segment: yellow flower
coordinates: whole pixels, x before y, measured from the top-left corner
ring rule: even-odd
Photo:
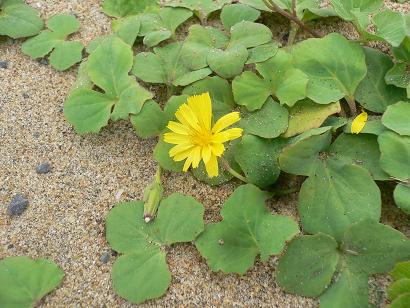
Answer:
[[[368,114],[363,110],[362,109],[362,113],[357,116],[352,122],[351,127],[351,133],[355,134],[359,134],[362,131],[366,124],[368,118]]]
[[[192,168],[197,168],[202,158],[205,165],[209,177],[218,176],[218,164],[217,157],[221,157],[225,150],[223,143],[238,138],[242,136],[243,129],[239,128],[224,129],[239,121],[240,117],[239,112],[233,112],[221,117],[213,126],[212,111],[212,105],[209,93],[188,97],[187,103],[182,104],[176,112],[175,115],[179,122],[170,121],[167,126],[172,132],[164,133],[164,141],[168,143],[176,145],[169,152],[170,157],[175,161],[181,161],[185,160],[183,170],[187,171],[192,164]]]

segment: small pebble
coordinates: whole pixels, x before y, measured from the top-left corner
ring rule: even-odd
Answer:
[[[39,174],[45,174],[49,173],[52,169],[52,167],[50,163],[46,162],[47,163],[43,163],[37,166],[36,171]]]
[[[0,68],[5,69],[9,68],[8,67],[9,62],[7,61],[0,61]]]
[[[13,215],[21,215],[27,208],[29,204],[29,202],[23,195],[19,194],[16,194],[12,199],[8,207],[8,214],[12,216]]]
[[[34,138],[38,139],[40,137],[40,133],[38,132],[34,132],[33,135]]]
[[[111,250],[111,254],[114,258],[115,257],[119,254],[114,250]]]
[[[38,60],[38,63],[42,65],[46,66],[50,63],[49,62],[46,58],[42,58]]]
[[[109,253],[107,252],[105,252],[101,255],[100,260],[103,263],[108,263],[111,257]]]
[[[23,93],[22,95],[24,99],[28,99],[29,97],[30,96],[26,93]]]

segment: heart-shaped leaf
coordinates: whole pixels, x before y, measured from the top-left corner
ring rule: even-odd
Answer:
[[[24,37],[32,36],[37,34],[43,29],[44,25],[42,19],[38,16],[38,12],[34,9],[21,0],[5,0],[0,3],[0,35],[5,35],[14,38],[14,39]]]
[[[59,14],[61,15],[56,15],[49,19],[47,23],[49,30],[44,30],[37,36],[30,39],[23,43],[22,48],[22,52],[34,58],[39,58],[44,56],[51,52],[50,58],[50,62],[53,68],[60,71],[63,71],[69,68],[76,63],[80,62],[82,58],[82,51],[84,47],[81,42],[66,42],[65,39],[71,34],[78,31],[80,26],[76,18],[71,15]]]
[[[374,13],[379,10],[383,3],[383,0],[329,0],[338,15],[345,20],[351,21],[354,20],[356,16],[355,13],[358,12],[364,13],[368,15]]]
[[[209,265],[213,271],[222,271],[226,273],[238,273],[243,274],[253,265],[255,257],[261,253],[261,259],[265,261],[273,254],[278,254],[283,250],[285,243],[298,233],[298,228],[296,223],[289,217],[278,215],[271,215],[265,205],[266,194],[253,185],[249,184],[238,187],[235,191],[225,203],[221,211],[221,215],[224,219],[221,223],[207,225],[206,230],[200,235],[196,241],[196,246],[202,256],[206,258]]]
[[[242,72],[244,66],[248,58],[248,53],[247,48],[240,44],[237,44],[232,46],[225,50],[218,49],[214,48],[215,49],[210,50],[207,56],[207,62],[209,66],[214,72],[220,76],[225,79],[229,79],[234,77],[238,75]]]
[[[252,112],[247,112],[246,110],[242,110],[241,115],[240,127],[243,128],[245,133],[259,136],[265,138],[275,138],[282,134],[287,129],[288,125],[288,121],[289,113],[287,109],[283,107],[278,103],[271,98],[269,98],[262,108],[256,111]]]
[[[383,170],[393,177],[406,181],[410,179],[410,137],[401,136],[393,132],[388,131],[382,134],[378,137],[378,141],[380,148],[381,153],[380,164]]]
[[[251,135],[245,135],[235,150],[235,159],[245,174],[246,177],[251,183],[256,185],[261,188],[267,187],[275,183],[280,174],[280,171],[278,163],[278,157],[283,147],[287,144],[286,140],[278,138],[273,140],[263,139],[259,137]]]
[[[387,85],[385,81],[385,75],[394,65],[389,56],[375,49],[368,48],[364,48],[365,56],[366,54],[367,75],[359,85],[355,94],[356,99],[362,106],[371,111],[381,113],[385,111],[388,106],[406,98],[406,91],[391,85]]]
[[[243,45],[247,48],[249,48],[265,44],[272,40],[272,33],[270,29],[265,25],[248,21],[242,21],[232,26],[231,31],[231,40],[230,44],[234,45],[239,44]]]
[[[148,299],[160,297],[167,289],[171,279],[165,255],[161,247],[175,243],[192,241],[204,229],[203,218],[204,210],[203,206],[191,197],[178,194],[173,194],[167,198],[161,201],[156,219],[152,222],[146,223],[143,218],[144,207],[142,201],[124,203],[113,208],[109,214],[106,221],[107,239],[113,249],[123,254],[114,264],[112,273],[113,287],[117,294],[134,303],[140,303]]]
[[[401,13],[389,10],[385,10],[373,16],[373,22],[376,27],[376,34],[381,37],[393,46],[398,47],[402,42],[406,36],[406,25],[404,17]]]
[[[302,236],[292,241],[288,246],[285,255],[279,261],[277,268],[276,280],[283,289],[288,292],[304,296],[319,296],[326,288],[330,284],[339,260],[338,245],[336,241],[330,236],[323,234],[318,234],[311,236]]]
[[[293,57],[295,66],[309,76],[309,83],[307,89],[307,96],[316,102],[322,104],[327,104],[338,100],[344,97],[353,97],[357,87],[365,76],[367,71],[364,52],[361,47],[357,44],[348,40],[340,34],[332,33],[322,38],[308,39],[296,45],[292,50]]]
[[[401,135],[410,136],[410,127],[409,123],[410,115],[410,103],[402,101],[388,107],[382,118],[383,125]]]
[[[33,260],[25,256],[9,257],[0,261],[0,307],[33,307],[40,299],[59,285],[64,277],[64,273],[54,262],[44,259]]]
[[[253,22],[257,20],[260,16],[260,12],[252,7],[242,4],[230,4],[223,7],[220,17],[223,24],[226,30],[230,30],[232,26],[240,22],[245,21]]]
[[[329,234],[337,240],[341,240],[347,228],[353,223],[366,219],[370,219],[377,222],[380,218],[381,212],[381,196],[379,188],[365,169],[354,165],[341,165],[331,160],[319,162],[314,172],[303,184],[299,196],[299,202],[298,207],[303,227],[306,232],[314,234],[319,233]]]
[[[251,64],[263,62],[275,56],[279,49],[279,45],[275,42],[271,42],[263,45],[257,46],[248,50],[249,52],[249,57],[246,63],[247,64]]]

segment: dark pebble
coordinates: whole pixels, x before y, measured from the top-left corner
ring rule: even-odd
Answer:
[[[7,248],[10,249],[14,248],[14,245],[12,244],[8,244]]]
[[[114,258],[115,257],[119,254],[114,250],[111,250],[111,254]]]
[[[38,60],[38,63],[42,65],[47,66],[49,63],[48,59],[44,58],[42,58]]]
[[[39,174],[44,174],[49,173],[52,169],[52,167],[50,163],[46,162],[47,163],[43,163],[37,166],[36,171]]]
[[[107,252],[105,252],[101,255],[100,260],[103,263],[108,263],[111,257],[109,253]]]
[[[0,61],[0,68],[5,69],[9,68],[8,67],[9,62],[7,61]]]
[[[30,96],[26,93],[23,93],[22,95],[24,99],[28,99],[29,97]]]
[[[29,204],[29,202],[23,195],[19,194],[16,194],[12,199],[8,207],[8,214],[11,215],[21,215],[27,208]]]

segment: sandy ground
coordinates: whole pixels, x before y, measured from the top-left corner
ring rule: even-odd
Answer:
[[[8,256],[25,255],[50,258],[60,265],[66,274],[61,286],[38,304],[43,307],[127,307],[131,305],[114,294],[111,287],[110,271],[115,258],[104,238],[104,223],[106,214],[118,201],[128,201],[142,198],[143,190],[155,173],[156,164],[152,157],[155,140],[144,140],[137,138],[129,122],[114,123],[97,135],[78,136],[64,118],[62,111],[63,103],[75,79],[76,68],[60,73],[23,55],[20,50],[21,41],[6,40],[0,43],[0,61],[9,61],[8,69],[0,69],[0,259]],[[277,259],[273,257],[266,263],[258,262],[245,276],[229,275],[211,272],[192,244],[184,244],[169,248],[168,261],[172,274],[172,284],[167,294],[160,299],[147,302],[144,306],[233,306],[316,307],[318,301],[286,294],[277,286],[272,277]],[[74,0],[66,1],[49,0],[45,1],[27,1],[40,10],[43,18],[48,18],[58,12],[75,12],[82,25],[81,31],[76,37],[85,43],[110,30],[110,19],[101,12],[98,0]],[[218,188],[211,188],[198,182],[188,174],[166,174],[164,178],[166,193],[180,192],[192,195],[205,205],[207,222],[218,221],[220,206],[238,184],[234,182]],[[386,194],[383,220],[409,235],[409,223],[391,203],[390,195]],[[12,197],[20,192],[30,200],[29,208],[19,217],[11,218],[5,213]],[[274,211],[296,216],[296,195],[275,201],[270,205]],[[370,285],[378,304],[384,301],[383,293],[388,280],[383,276],[371,281]],[[320,27],[328,32],[339,30],[349,36],[354,36],[350,27],[332,20],[323,22]],[[52,173],[41,175],[36,173],[36,167],[43,162],[52,163]],[[277,36],[281,37],[286,28],[277,23],[271,27]],[[388,4],[392,7],[408,12],[409,5]],[[101,256],[107,253],[111,256],[108,263],[101,262]]]

